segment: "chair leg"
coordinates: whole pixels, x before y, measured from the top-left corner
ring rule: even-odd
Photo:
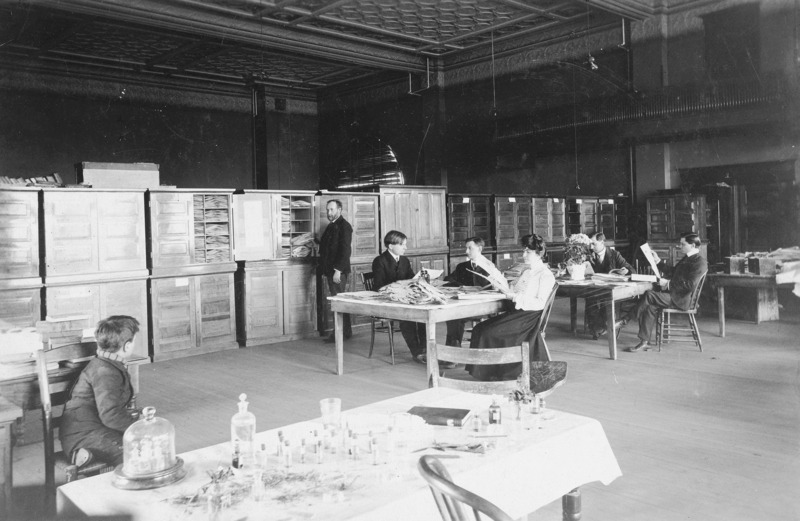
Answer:
[[[375,337],[375,320],[373,317],[371,325],[371,337],[370,348],[368,358],[371,358],[373,353]]]
[[[657,344],[658,350],[660,353],[662,346],[664,339],[664,327],[665,315],[667,315],[667,321],[669,314],[661,310],[658,315],[656,337],[657,335]]]
[[[393,323],[390,319],[388,322],[388,330],[389,340],[390,352],[392,363],[392,365],[395,365],[394,341],[393,337],[394,329]]]
[[[68,483],[77,479],[78,473],[78,467],[75,465],[69,465],[65,468],[66,482]]]
[[[691,324],[693,335],[698,346],[700,351],[703,351],[701,338],[700,337],[699,329],[697,323],[696,318],[694,314],[689,314],[689,319]]]

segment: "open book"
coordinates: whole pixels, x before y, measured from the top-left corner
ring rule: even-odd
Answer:
[[[453,420],[453,425],[457,427],[463,426],[471,416],[472,411],[468,409],[435,407],[427,406],[415,406],[408,410],[410,414],[422,417],[428,425],[447,425],[449,420]]]

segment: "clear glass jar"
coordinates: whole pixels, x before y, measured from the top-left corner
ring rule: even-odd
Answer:
[[[142,419],[132,424],[125,432],[123,438],[123,473],[129,477],[146,476],[169,469],[176,464],[175,445],[175,431],[173,426],[169,421],[155,416],[155,407],[145,407],[142,412]]]

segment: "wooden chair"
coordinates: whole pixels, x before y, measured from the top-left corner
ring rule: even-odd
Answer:
[[[45,494],[49,505],[54,506],[56,486],[55,481],[55,473],[57,468],[64,472],[66,483],[81,477],[111,471],[115,468],[103,462],[90,462],[79,468],[61,451],[55,452],[56,428],[59,426],[63,407],[69,397],[69,392],[81,372],[83,365],[68,369],[59,374],[59,378],[52,381],[48,372],[48,365],[59,362],[81,360],[95,355],[98,346],[93,342],[86,342],[37,351],[37,370],[42,409],[42,417],[44,432],[45,472]]]
[[[372,316],[371,319],[371,335],[370,348],[368,357],[371,358],[373,353],[376,331],[386,331],[388,334],[392,365],[395,365],[394,342],[394,328],[392,320]],[[374,274],[371,272],[361,272],[361,278],[365,290],[370,291],[374,291]]]
[[[438,362],[447,361],[458,364],[479,365],[492,365],[512,363],[522,363],[522,382],[526,389],[529,389],[530,379],[530,346],[528,342],[524,342],[521,346],[485,349],[475,349],[449,346],[436,344]],[[443,375],[441,368],[437,368],[439,376],[433,379],[433,385],[437,386],[457,389],[469,392],[484,394],[504,394],[518,389],[517,380],[493,381],[480,381],[472,379],[452,378]]]
[[[431,455],[424,455],[418,462],[418,469],[423,478],[428,484],[443,521],[465,521],[472,520],[479,521],[484,518],[494,521],[514,521],[511,517],[494,504],[472,492],[455,484],[447,470],[439,459]]]
[[[558,284],[555,283],[542,312],[539,322],[529,338],[529,344],[536,346],[536,342],[538,341],[538,345],[541,350],[546,361],[551,361],[551,356],[545,340],[546,333],[546,329],[558,289]]]
[[[695,343],[702,353],[702,343],[696,319],[696,315],[699,308],[699,299],[707,273],[704,273],[700,279],[697,286],[691,296],[689,309],[685,310],[674,308],[667,308],[660,310],[657,320],[656,339],[658,351],[661,351],[662,343],[677,342],[688,342]],[[676,324],[672,322],[672,315],[686,315],[688,319],[688,326],[684,325]]]

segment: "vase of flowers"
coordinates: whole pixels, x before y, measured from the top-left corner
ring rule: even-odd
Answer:
[[[587,260],[591,250],[592,240],[585,234],[579,233],[570,235],[566,242],[564,252],[564,258],[565,266],[570,275],[573,280],[583,280],[585,275]]]

